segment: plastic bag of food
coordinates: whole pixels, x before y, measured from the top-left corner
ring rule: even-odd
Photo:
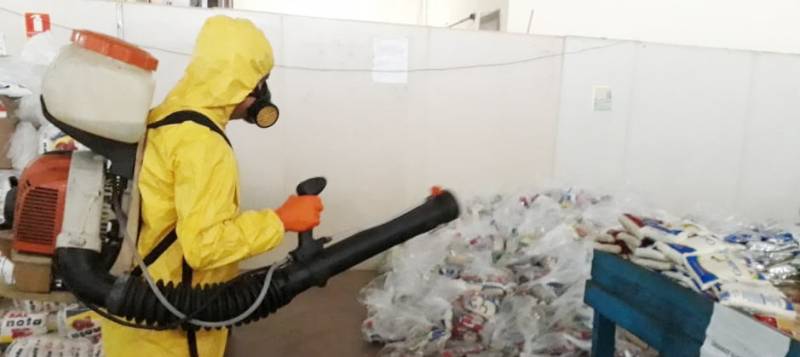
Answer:
[[[18,119],[23,122],[28,122],[34,125],[34,127],[38,128],[42,125],[48,122],[43,113],[39,93],[32,94],[34,95],[25,96],[19,99],[18,107],[15,113]]]
[[[41,87],[41,81],[44,73],[48,65],[42,65],[29,62],[20,57],[15,57],[0,57],[0,81],[14,83],[18,84],[35,93],[40,91]]]
[[[77,357],[91,357],[96,356],[95,351],[91,343],[87,340],[80,339],[76,340],[69,340],[53,335],[46,335],[44,336],[36,336],[21,338],[13,342],[6,351],[6,356],[23,357],[48,357],[52,356]]]
[[[48,122],[40,126],[38,133],[39,133],[38,142],[38,154],[42,154],[55,151],[64,151],[87,150],[87,148],[69,136],[64,133],[56,127]]]
[[[723,251],[715,253],[700,255],[689,255],[685,257],[685,266],[689,274],[698,286],[703,290],[707,290],[721,283],[728,282],[756,282],[765,278],[749,265],[747,260],[729,251]]]
[[[57,318],[59,335],[69,339],[76,339],[80,338],[89,340],[93,343],[99,343],[102,337],[101,328],[101,322],[99,316],[88,308],[80,305],[75,304],[59,310]]]
[[[28,89],[23,86],[16,83],[0,80],[0,96],[8,97],[13,99],[17,99],[32,94],[32,92]]]
[[[582,215],[585,210],[600,204],[613,205],[611,198],[597,198],[584,190],[550,190],[540,194],[527,193],[474,199],[465,204],[461,218],[446,227],[414,240],[393,251],[385,274],[362,291],[362,302],[367,306],[368,316],[362,327],[366,340],[387,343],[382,355],[395,356],[447,355],[452,356],[495,356],[518,355],[528,346],[548,342],[567,344],[571,350],[586,352],[589,344],[592,312],[583,302],[583,289],[590,270],[592,236],[609,228],[606,223],[587,220]],[[558,337],[545,337],[553,331],[558,331]]]
[[[0,256],[0,277],[6,285],[12,286],[15,282],[13,274],[14,268],[14,263],[9,258],[4,256]]]
[[[516,295],[504,300],[501,306],[498,315],[491,328],[490,346],[492,350],[504,351],[511,355],[519,354],[525,344],[529,342],[530,336],[534,336],[540,334],[543,327],[542,320],[536,317],[542,315],[542,308],[539,300],[529,295]]]
[[[719,288],[718,297],[721,305],[734,307],[757,313],[765,314],[780,317],[786,319],[794,319],[797,313],[794,304],[790,302],[780,290],[766,283],[758,284],[732,283],[723,283]]]
[[[36,158],[38,154],[37,150],[38,134],[32,123],[26,122],[21,122],[17,124],[15,131],[10,140],[10,145],[7,154],[8,158],[11,159],[13,168],[21,172],[32,160]]]
[[[713,236],[701,235],[688,238],[679,239],[673,242],[655,242],[655,248],[671,261],[677,264],[686,264],[686,256],[710,254],[730,250],[739,249],[739,247],[726,243]]]
[[[640,240],[647,238],[657,241],[661,241],[670,242],[677,238],[683,231],[675,227],[664,221],[652,218],[634,215],[627,213],[620,217],[619,221],[625,229],[627,231],[632,234]]]
[[[64,308],[68,306],[68,304],[55,302],[51,301],[46,301],[23,299],[14,300],[14,305],[16,309],[30,313],[55,313]]]
[[[22,311],[10,311],[5,314],[0,322],[0,343],[9,343],[19,338],[31,336],[45,335],[48,331],[48,318],[47,313],[29,313]]]

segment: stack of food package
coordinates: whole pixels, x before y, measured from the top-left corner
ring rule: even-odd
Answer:
[[[726,305],[751,313],[760,320],[795,338],[800,338],[800,326],[795,321],[797,314],[795,304],[800,302],[800,245],[797,240],[796,226],[766,225],[736,225],[724,231],[713,231],[695,221],[683,219],[659,219],[630,214],[625,214],[619,217],[620,227],[592,237],[595,242],[595,248],[623,256],[637,264],[660,272],[680,284],[704,294]]]
[[[55,356],[98,357],[103,356],[102,337],[99,316],[88,309],[77,304],[73,304],[35,301],[31,300],[15,300],[12,304],[8,304],[0,319],[0,345],[4,348],[6,356],[24,357],[31,356]]]

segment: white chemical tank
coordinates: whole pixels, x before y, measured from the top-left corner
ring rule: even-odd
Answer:
[[[66,124],[101,137],[127,143],[136,143],[142,138],[146,130],[146,122],[155,87],[153,76],[159,61],[147,52],[131,44],[110,36],[85,30],[75,30],[72,35],[72,44],[64,46],[45,74],[42,87],[42,94],[49,113],[56,119]]]

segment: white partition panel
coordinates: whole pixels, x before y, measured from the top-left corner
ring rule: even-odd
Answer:
[[[635,52],[638,46],[631,42],[616,42],[594,39],[568,38],[566,42],[562,81],[558,136],[556,152],[556,180],[603,189],[615,189],[621,183],[626,181],[625,167],[627,132],[634,89]],[[611,111],[595,111],[593,105],[593,89],[596,85],[608,87],[612,92]]]
[[[769,54],[756,54],[753,79],[750,116],[747,121],[744,139],[745,148],[741,166],[741,179],[737,204],[739,211],[746,215],[766,219],[770,217],[797,221],[800,204],[800,191],[798,187],[800,180],[800,113],[800,56]]]
[[[282,118],[272,139],[282,144],[269,154],[276,159],[260,169],[282,178],[284,185],[271,195],[282,200],[300,180],[321,174],[329,179],[329,185],[324,194],[326,209],[320,233],[338,233],[336,239],[382,221],[414,204],[422,202],[426,191],[421,188],[411,195],[406,184],[414,169],[411,160],[423,153],[414,149],[408,126],[418,85],[412,76],[406,84],[375,83],[370,72],[312,71],[302,69],[276,68],[275,75],[280,74],[283,81],[275,87],[277,104],[282,108]],[[347,69],[368,69],[372,67],[373,43],[376,39],[407,39],[409,47],[409,66],[425,65],[427,32],[425,28],[347,22],[295,17],[284,17],[284,64],[297,67]],[[241,155],[245,188],[256,193],[259,174],[247,175],[248,168],[257,167]],[[242,140],[242,144],[255,148],[264,145],[262,141]],[[289,243],[281,248],[286,251],[294,245]]]
[[[751,67],[753,55],[749,52],[657,45],[642,45],[638,52],[634,84],[634,95],[626,154],[627,158],[625,172],[631,186],[636,191],[645,193],[666,208],[679,213],[697,204],[719,207],[731,207],[735,202],[742,150],[745,118],[747,114]]]
[[[800,176],[796,163],[800,157],[800,146],[796,139],[800,127],[796,119],[800,113],[800,56],[660,45],[578,38],[567,38],[566,53],[584,48],[607,45],[611,47],[565,56],[561,97],[556,178],[561,182],[639,193],[656,205],[681,213],[699,210],[717,214],[738,214],[754,219],[796,219],[800,196],[794,188]],[[613,91],[613,110],[604,112],[592,110],[591,86],[606,85]]]

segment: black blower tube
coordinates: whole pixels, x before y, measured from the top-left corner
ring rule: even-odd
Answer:
[[[287,304],[297,295],[313,286],[324,286],[327,279],[348,269],[390,248],[457,218],[460,212],[455,197],[447,190],[438,195],[430,197],[426,202],[399,217],[379,226],[358,233],[322,250],[309,259],[302,261],[294,260],[276,270],[266,297],[257,310],[238,325],[249,323],[265,317],[279,308]],[[110,313],[150,326],[166,326],[179,321],[157,299],[143,278],[127,275],[117,278],[103,270],[101,255],[93,251],[76,248],[57,248],[58,267],[68,288],[83,301],[106,308]],[[190,287],[178,284],[158,282],[161,291],[175,307],[197,319],[207,321],[225,321],[241,314],[255,301],[262,288],[266,271],[255,274],[245,275],[226,283]],[[182,328],[197,328],[183,324]]]

